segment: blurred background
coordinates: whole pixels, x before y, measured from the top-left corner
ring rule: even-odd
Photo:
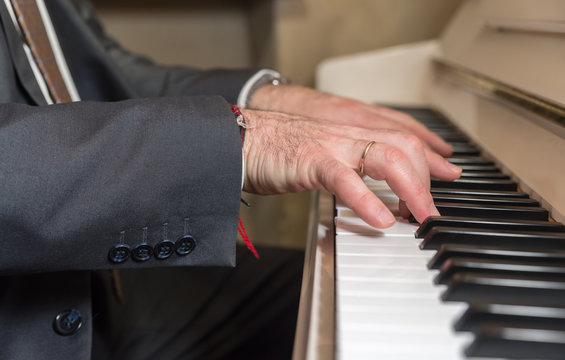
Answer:
[[[314,86],[316,65],[324,59],[438,37],[461,0],[93,0],[107,32],[131,51],[146,55],[163,64],[185,65],[203,68],[222,67],[235,68],[247,67],[277,69],[295,84]],[[242,207],[240,214],[252,241],[257,244],[299,248],[304,247],[309,209],[309,193],[262,197],[244,194],[244,198],[251,204],[251,208]]]

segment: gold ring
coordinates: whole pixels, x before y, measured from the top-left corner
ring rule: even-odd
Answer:
[[[359,168],[358,173],[360,177],[363,177],[365,175],[364,170],[364,162],[367,155],[370,149],[376,142],[374,141],[370,141],[365,147],[359,162]]]

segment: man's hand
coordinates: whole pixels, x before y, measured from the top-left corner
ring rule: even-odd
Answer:
[[[413,134],[420,138],[426,146],[427,154],[432,150],[444,156],[450,155],[452,151],[451,146],[430,131],[423,125],[407,114],[389,108],[365,104],[355,100],[323,93],[306,87],[290,85],[280,85],[276,86],[268,85],[260,88],[253,96],[250,102],[250,108],[254,109],[281,112],[322,119],[336,123],[341,124],[372,129],[391,129]]]
[[[455,179],[461,172],[434,152],[425,153],[423,143],[413,134],[391,129],[371,129],[339,124],[330,121],[280,113],[249,110],[242,110],[247,126],[244,150],[246,168],[244,190],[261,194],[271,194],[325,188],[336,195],[370,225],[377,227],[388,227],[396,221],[390,211],[366,186],[357,173],[359,161],[366,146],[371,140],[376,142],[369,150],[364,162],[364,172],[372,178],[386,181],[418,221],[422,221],[430,215],[438,215],[429,191],[431,176],[444,179]]]

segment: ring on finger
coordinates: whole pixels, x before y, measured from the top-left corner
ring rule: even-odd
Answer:
[[[364,162],[367,155],[370,149],[376,142],[374,141],[369,141],[365,147],[361,157],[359,161],[359,168],[358,173],[360,177],[364,177],[365,174],[364,169]]]

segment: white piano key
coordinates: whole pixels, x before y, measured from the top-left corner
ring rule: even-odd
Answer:
[[[395,327],[388,329],[384,328],[379,331],[373,331],[359,330],[347,328],[339,328],[345,335],[339,338],[339,344],[341,352],[349,354],[347,358],[358,359],[349,355],[360,353],[379,354],[419,354],[447,354],[445,353],[457,354],[471,340],[468,334],[457,334],[444,331],[438,328],[434,329],[424,328],[413,331],[415,329],[404,328],[399,331]],[[420,352],[415,352],[410,349],[418,349]],[[418,356],[414,358],[421,359]]]
[[[338,305],[345,304],[362,307],[365,306],[384,307],[391,306],[402,306],[406,308],[412,307],[424,309],[436,306],[440,300],[438,297],[433,294],[430,296],[416,296],[412,298],[398,294],[396,297],[394,294],[368,294],[362,297],[346,292],[340,292],[339,289],[336,289],[338,297]]]
[[[391,190],[390,194],[378,194],[379,198],[383,203],[391,212],[396,213],[398,212],[398,207],[399,199]],[[341,210],[345,216],[353,216],[350,214],[356,214],[345,205],[343,203],[340,199],[337,199],[336,204],[337,213],[341,216],[340,214]]]
[[[353,359],[357,360],[370,359],[379,359],[410,360],[418,359],[419,360],[426,359],[441,360],[439,359],[451,360],[464,359],[462,352],[460,343],[465,341],[455,341],[457,342],[445,341],[444,343],[418,344],[404,343],[400,345],[396,343],[392,344],[370,342],[350,341],[337,348],[338,359]]]
[[[369,225],[357,216],[353,217],[345,216],[341,217],[339,215],[335,217],[336,221],[336,224],[338,227],[342,224],[348,224],[362,226],[375,230],[380,230],[385,231],[392,230],[396,233],[404,233],[408,235],[413,234],[416,228],[417,230],[418,224],[412,223],[405,219],[401,217],[396,218],[397,222],[391,227],[383,229],[376,228]]]
[[[384,280],[388,279],[394,281],[402,281],[402,279],[426,282],[430,284],[439,271],[419,268],[417,269],[412,268],[404,269],[395,269],[395,271],[382,271],[382,269],[368,268],[358,268],[360,267],[352,268],[345,267],[338,269],[337,276],[339,277],[340,281],[369,279],[377,279]]]
[[[350,265],[376,267],[389,266],[392,268],[398,267],[405,268],[424,268],[427,266],[428,258],[418,257],[399,257],[377,256],[369,256],[363,257],[359,256],[339,255],[336,258],[336,263],[340,266],[346,266]]]
[[[421,241],[420,239],[416,239],[413,235],[408,237],[409,236],[381,236],[377,237],[369,235],[354,235],[352,234],[348,235],[336,235],[336,245],[346,244],[357,245],[382,246],[408,246],[417,248]]]
[[[399,218],[394,225],[386,229],[377,229],[369,226],[338,201],[338,215],[335,219],[336,239],[335,245],[337,326],[337,346],[339,359],[373,359],[378,358],[401,359],[457,359],[462,357],[461,350],[469,338],[452,332],[452,324],[467,307],[465,303],[443,303],[440,297],[446,286],[432,284],[438,270],[427,270],[427,264],[436,251],[421,251],[418,246],[422,240],[413,237],[418,225]],[[398,199],[385,182],[366,179],[367,186],[395,211]]]
[[[371,312],[364,313],[353,311],[355,312],[342,311],[340,318],[342,322],[346,323],[363,324],[371,325],[376,323],[380,326],[407,324],[419,326],[423,326],[432,324],[435,326],[441,326],[449,329],[453,322],[453,316],[458,315],[451,312],[442,312],[437,308],[430,311],[421,309],[418,313],[406,311],[395,311],[391,310],[386,312],[379,313]]]
[[[370,316],[374,314],[377,316],[384,314],[388,316],[390,314],[405,314],[408,316],[420,317],[418,316],[450,316],[452,320],[462,314],[467,308],[467,304],[458,302],[445,303],[437,302],[427,306],[422,310],[423,308],[420,303],[414,303],[413,306],[399,306],[394,301],[394,299],[388,299],[389,303],[386,307],[382,306],[363,305],[347,303],[340,303],[340,311],[346,314],[358,313]]]
[[[413,239],[386,237],[379,238],[377,239],[368,237],[358,236],[350,236],[352,237],[342,239],[335,245],[368,245],[378,247],[390,247],[401,246],[405,247],[418,248],[420,241]]]
[[[397,222],[388,228],[382,229],[375,228],[367,224],[359,218],[336,217],[335,222],[337,235],[353,234],[358,235],[370,235],[378,237],[383,236],[414,236],[414,233],[418,227],[418,225],[409,223],[402,219],[397,218]]]
[[[374,280],[376,281],[345,281],[340,283],[339,292],[342,293],[355,292],[371,294],[394,293],[398,294],[409,293],[432,293],[438,295],[444,290],[445,286],[435,286],[419,282],[397,282]]]
[[[370,301],[371,297],[383,299],[386,298],[397,300],[408,299],[418,300],[419,301],[423,299],[434,300],[438,298],[437,294],[433,292],[428,292],[424,293],[415,291],[409,291],[396,293],[392,292],[373,292],[357,290],[338,291],[339,296],[345,296],[356,297],[360,299],[364,298]]]
[[[358,294],[352,295],[356,290],[340,288],[336,289],[336,293],[339,297],[338,305],[347,308],[354,306],[361,308],[370,308],[377,312],[379,308],[388,308],[395,309],[399,308],[410,309],[445,309],[446,312],[457,312],[462,308],[466,308],[465,303],[454,302],[444,303],[440,298],[441,289],[443,285],[439,286],[430,286],[431,291],[420,292],[420,293],[408,291],[414,295],[412,299],[405,295],[407,291],[397,292],[390,292],[380,291],[366,292],[361,296]],[[408,287],[405,284],[404,289]]]
[[[434,253],[420,250],[413,242],[398,243],[398,246],[379,246],[379,243],[373,244],[346,242],[348,243],[341,242],[336,245],[336,252],[341,255],[357,255],[361,256],[369,254],[370,255],[380,255],[385,256],[396,255],[400,256],[404,255],[409,256],[428,257]]]
[[[345,345],[349,342],[368,342],[368,345],[376,346],[380,343],[382,346],[389,345],[400,345],[421,346],[433,344],[458,343],[461,345],[467,341],[466,335],[460,336],[439,325],[437,326],[430,325],[426,326],[407,325],[403,324],[399,326],[386,324],[379,327],[372,327],[367,324],[339,324],[339,330],[344,334],[340,336],[341,344]]]

